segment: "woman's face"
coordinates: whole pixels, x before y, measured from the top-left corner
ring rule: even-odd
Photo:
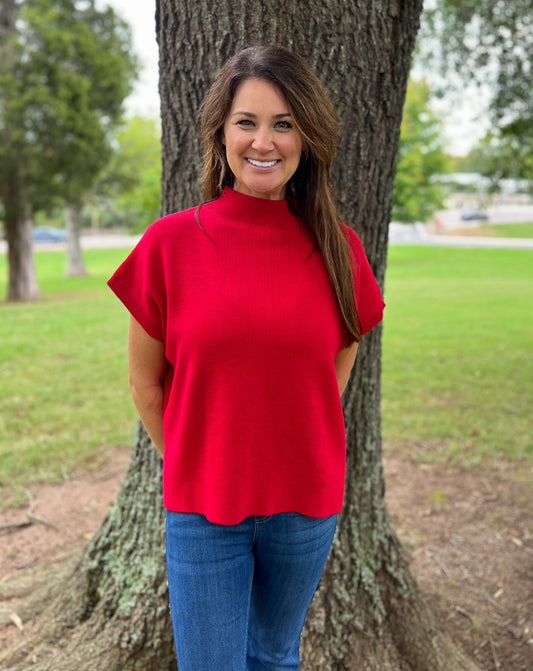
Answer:
[[[284,199],[287,183],[298,168],[302,149],[302,140],[300,134],[296,129],[286,100],[279,90],[273,84],[261,79],[250,79],[243,82],[237,89],[231,108],[224,125],[223,143],[226,149],[226,155],[229,166],[235,178],[234,189],[245,194],[266,199]]]

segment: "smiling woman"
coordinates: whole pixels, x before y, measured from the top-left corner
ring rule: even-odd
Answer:
[[[236,92],[230,113],[224,125],[223,144],[225,145],[228,164],[235,178],[234,189],[245,194],[258,197],[279,200],[285,197],[286,185],[298,168],[302,147],[302,139],[292,120],[287,102],[279,90],[269,82],[259,79],[251,79],[242,83]]]
[[[382,320],[383,300],[358,236],[339,222],[329,179],[329,169],[335,153],[338,128],[336,114],[318,78],[298,56],[278,47],[251,47],[229,60],[209,92],[202,110],[202,134],[205,146],[204,189],[208,203],[157,220],[108,283],[131,313],[129,345],[130,385],[141,419],[163,459],[163,495],[167,524],[166,542],[169,591],[179,667],[191,671],[203,669],[298,668],[300,633],[326,561],[343,501],[346,450],[341,396],[353,366],[360,338]]]

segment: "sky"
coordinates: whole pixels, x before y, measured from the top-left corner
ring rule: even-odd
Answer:
[[[141,70],[139,80],[136,84],[133,92],[126,101],[127,114],[140,114],[146,116],[157,117],[159,113],[158,80],[158,47],[155,36],[155,0],[98,0],[97,4],[111,6],[132,28],[133,46],[141,64]],[[487,131],[487,125],[477,117],[476,91],[466,92],[464,104],[458,104],[456,100],[449,104],[445,101],[440,102],[435,109],[443,119],[447,142],[446,150],[450,153],[458,155],[465,155],[473,145]]]

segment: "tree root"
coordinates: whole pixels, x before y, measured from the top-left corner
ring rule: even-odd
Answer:
[[[29,500],[29,505],[26,514],[26,519],[20,520],[16,522],[5,525],[0,525],[0,535],[5,535],[17,531],[33,524],[42,524],[51,528],[57,529],[57,526],[48,520],[34,513],[34,502],[33,495],[28,491],[25,492]]]

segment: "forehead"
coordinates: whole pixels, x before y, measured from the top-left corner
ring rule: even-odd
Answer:
[[[278,114],[281,111],[289,113],[289,106],[283,94],[279,88],[271,82],[261,79],[248,79],[240,83],[235,92],[231,107],[232,112],[241,108],[245,111],[251,111],[248,107],[256,108],[260,111],[268,111],[276,107]]]

